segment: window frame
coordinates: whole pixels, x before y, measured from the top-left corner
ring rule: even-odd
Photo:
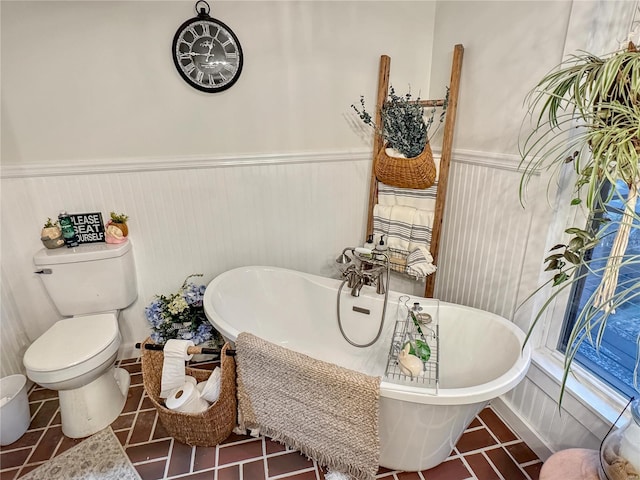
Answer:
[[[568,341],[570,333],[580,311],[579,307],[581,302],[584,289],[588,279],[588,275],[572,284],[568,298],[561,330],[556,348],[560,353],[564,354],[568,345]],[[633,391],[633,386],[629,386],[595,362],[591,362],[593,365],[591,369],[580,362],[580,355],[579,352],[574,361],[605,384],[611,386],[612,390],[619,392],[622,390],[621,397],[638,397],[638,392],[628,392],[629,387]],[[619,197],[613,196],[606,204],[599,206],[599,212],[589,226],[592,231],[596,231],[603,226],[602,219],[611,214],[624,215],[624,209],[619,209],[609,203],[615,200]],[[601,199],[607,199],[611,191],[611,184],[607,183],[602,189],[601,194]],[[587,267],[581,265],[576,274],[578,276],[588,273]],[[587,261],[591,260],[595,248],[586,252]],[[640,207],[640,203],[637,204],[636,210]],[[604,373],[595,373],[600,370]],[[589,359],[584,360],[589,364]],[[618,385],[617,389],[614,384]]]
[[[569,403],[564,399],[562,407],[576,418],[584,417],[584,408],[596,415],[607,424],[612,424],[627,404],[628,399],[577,362],[572,362],[571,368],[572,372],[567,378],[565,389],[565,396],[570,398]],[[532,361],[558,386],[562,383],[565,355],[558,349],[563,332],[568,311],[571,307],[573,287],[566,289],[555,297],[540,319],[539,332],[533,336],[535,348]],[[570,188],[560,188],[557,198],[558,205],[565,205],[564,210],[559,207],[555,214],[556,221],[548,233],[548,244],[545,250],[545,257],[552,245],[558,244],[557,239],[565,235],[564,230],[577,225],[588,225],[588,217],[583,207],[567,207],[573,197]],[[560,185],[573,185],[576,173],[572,171],[564,174],[560,181]],[[559,390],[541,387],[548,395],[557,400]],[[548,299],[552,288],[548,286],[539,293]],[[540,277],[543,281],[549,277],[542,266]],[[596,427],[584,425],[592,430],[594,434],[599,435]],[[565,221],[560,220],[564,215]]]

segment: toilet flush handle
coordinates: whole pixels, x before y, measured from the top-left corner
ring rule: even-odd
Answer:
[[[45,268],[35,272],[33,273],[40,274],[52,274],[52,269],[46,268]]]

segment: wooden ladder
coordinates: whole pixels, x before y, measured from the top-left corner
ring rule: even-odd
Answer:
[[[450,163],[460,84],[460,78],[464,48],[460,43],[454,46],[449,89],[449,96],[444,125],[442,149],[439,168],[438,184],[430,250],[434,265],[437,265],[438,255],[446,196]],[[373,234],[373,209],[377,202],[378,190],[378,181],[375,175],[375,166],[377,154],[383,146],[383,139],[381,133],[376,129],[373,145],[373,163],[371,172],[366,237]],[[382,55],[380,61],[377,97],[375,115],[375,125],[381,125],[381,109],[387,97],[389,88],[390,62],[390,56]],[[435,286],[435,280],[436,272],[426,277],[424,297],[433,297]],[[437,99],[435,100],[419,100],[420,104],[426,107],[442,107],[446,99]]]

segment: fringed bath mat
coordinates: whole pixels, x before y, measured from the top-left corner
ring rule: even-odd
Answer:
[[[20,480],[140,480],[140,476],[130,462],[120,443],[110,427],[107,428],[93,435],[72,448],[25,475]]]
[[[241,333],[236,340],[238,386],[239,422],[242,428],[259,429],[261,433],[300,451],[330,469],[347,473],[360,480],[370,480],[375,478],[379,462],[378,420],[380,379],[315,359],[268,342],[248,333]]]

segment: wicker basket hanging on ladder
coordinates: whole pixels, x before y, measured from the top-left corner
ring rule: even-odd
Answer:
[[[435,183],[437,172],[431,148],[428,142],[420,155],[412,158],[393,157],[387,154],[385,145],[377,154],[375,165],[375,173],[378,180],[388,185],[402,188],[421,189],[425,189],[430,187]]]

